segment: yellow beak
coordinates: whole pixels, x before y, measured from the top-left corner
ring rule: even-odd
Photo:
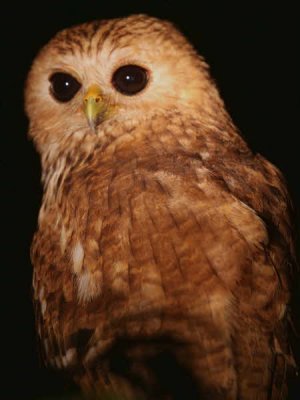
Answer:
[[[104,101],[100,87],[95,84],[89,87],[84,97],[84,110],[90,127],[95,131],[97,125],[104,116],[107,110],[107,107]]]

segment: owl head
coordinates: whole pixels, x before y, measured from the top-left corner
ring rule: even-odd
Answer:
[[[209,77],[206,64],[184,37],[168,22],[144,15],[136,15],[125,18],[99,21],[87,23],[61,31],[40,51],[33,64],[28,77],[25,92],[25,103],[30,122],[29,134],[34,140],[40,151],[62,140],[68,140],[70,144],[75,138],[83,134],[101,136],[101,132],[105,124],[113,122],[115,126],[125,121],[138,124],[156,113],[162,113],[172,109],[199,108],[211,110],[216,102],[221,102],[214,86]]]

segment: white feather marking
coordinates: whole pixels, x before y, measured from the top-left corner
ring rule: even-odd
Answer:
[[[83,263],[84,255],[84,251],[82,246],[80,242],[76,242],[78,243],[74,246],[72,253],[73,269],[73,270],[75,274],[79,274],[81,271]]]
[[[102,354],[109,348],[110,348],[113,341],[114,340],[110,338],[108,339],[99,339],[98,342],[95,343],[95,345],[90,347],[85,357],[84,358],[84,363],[88,363],[95,359],[98,355]]]
[[[44,298],[44,288],[43,285],[40,289],[39,294],[39,300],[42,302]]]
[[[279,319],[282,319],[284,317],[286,310],[286,306],[287,305],[283,304],[279,307]]]
[[[73,364],[76,358],[76,349],[74,348],[69,348],[64,356],[62,356],[62,365],[65,367],[70,366],[68,365]]]
[[[91,271],[86,271],[79,274],[77,275],[78,293],[78,297],[79,301],[84,303],[90,301],[101,293],[102,285],[102,276],[100,271],[90,272]]]
[[[203,160],[204,159],[205,160],[209,158],[210,157],[210,153],[206,151],[201,151],[200,154]]]
[[[96,358],[98,354],[96,347],[97,346],[93,346],[91,347],[90,347],[84,359],[85,362],[88,362]]]
[[[39,225],[41,225],[45,217],[45,208],[43,204],[40,209],[38,217],[38,221]]]
[[[47,304],[45,300],[44,299],[41,303],[41,309],[42,315],[44,315],[46,311],[47,307]]]

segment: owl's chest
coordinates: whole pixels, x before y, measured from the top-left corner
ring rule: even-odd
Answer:
[[[228,280],[228,267],[235,282],[238,278],[240,261],[232,262],[232,257],[242,260],[252,252],[241,238],[236,226],[245,226],[243,235],[253,238],[254,232],[259,242],[266,232],[253,213],[214,182],[205,168],[196,170],[191,163],[178,167],[172,160],[166,164],[165,160],[158,166],[153,163],[138,163],[133,159],[115,164],[80,167],[60,176],[55,176],[48,186],[41,211],[39,228],[33,247],[38,255],[34,260],[36,275],[40,274],[40,280],[47,281],[48,275],[56,288],[80,303],[87,302],[104,295],[108,302],[117,297],[132,299],[137,305],[145,296],[175,296],[177,289],[188,288],[192,284],[205,285],[211,273],[210,263]],[[67,284],[58,286],[63,280]]]

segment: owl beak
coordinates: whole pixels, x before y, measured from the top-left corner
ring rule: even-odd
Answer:
[[[88,89],[84,97],[84,102],[83,106],[88,122],[89,126],[95,131],[97,126],[103,119],[107,108],[105,103],[103,97],[100,87],[97,85],[91,85]]]

